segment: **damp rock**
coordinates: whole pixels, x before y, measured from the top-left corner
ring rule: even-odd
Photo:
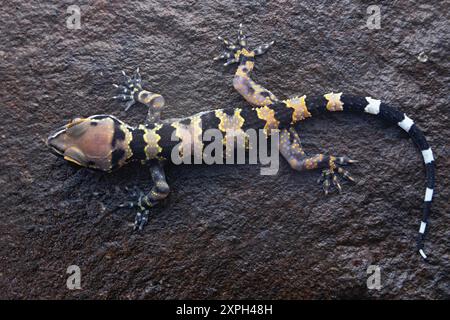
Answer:
[[[289,1],[196,1],[97,1],[81,6],[81,29],[66,28],[67,6],[64,2],[6,1],[0,12],[2,31],[0,103],[1,132],[0,187],[1,299],[337,299],[450,299],[448,270],[450,193],[448,81],[449,61],[445,38],[449,33],[446,1],[433,1],[433,5],[419,6],[413,1],[391,1],[381,13],[381,29],[367,30],[367,4],[363,1]],[[257,57],[253,78],[280,98],[341,92],[378,98],[406,112],[426,134],[436,158],[436,190],[424,248],[431,262],[424,263],[415,248],[425,190],[425,177],[422,157],[405,132],[372,116],[337,112],[307,119],[298,128],[307,154],[346,155],[360,162],[346,168],[359,183],[342,182],[343,193],[332,192],[326,198],[317,182],[318,171],[294,172],[282,158],[277,175],[261,176],[259,165],[167,166],[166,173],[172,191],[166,203],[150,211],[148,226],[141,232],[132,232],[135,210],[118,206],[139,197],[123,190],[125,185],[149,192],[151,185],[149,169],[136,163],[109,174],[80,169],[51,155],[44,142],[49,133],[75,117],[109,113],[132,125],[143,123],[148,110],[139,104],[124,113],[124,106],[110,99],[115,94],[111,84],[121,82],[121,69],[130,72],[139,66],[147,89],[164,95],[168,104],[162,114],[165,119],[182,117],[219,107],[250,108],[231,85],[236,66],[225,67],[211,59],[223,49],[216,36],[235,37],[240,22],[247,33],[250,47],[277,40],[265,55]],[[67,266],[78,264],[82,275],[82,290],[66,290]],[[370,290],[367,286],[369,266],[378,266],[381,273],[381,290]],[[417,63],[417,54],[422,50],[433,57],[433,64]],[[106,260],[103,247],[110,242],[120,244]]]

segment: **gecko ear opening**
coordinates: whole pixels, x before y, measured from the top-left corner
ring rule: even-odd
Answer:
[[[68,125],[67,124],[67,128],[69,128],[82,122],[86,120],[85,118],[75,117],[77,118],[72,119]]]

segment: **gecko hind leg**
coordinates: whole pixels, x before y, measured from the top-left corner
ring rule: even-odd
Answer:
[[[302,147],[300,139],[294,128],[290,128],[289,130],[283,129],[280,134],[280,152],[294,170],[299,171],[318,169],[323,169],[320,177],[317,183],[323,183],[323,189],[325,194],[328,194],[332,184],[341,193],[342,188],[339,182],[338,176],[350,181],[355,182],[355,180],[342,166],[348,165],[357,162],[345,156],[341,156],[337,157],[323,154],[318,154],[311,156],[307,156]]]
[[[223,42],[226,48],[220,55],[215,57],[214,60],[226,60],[223,66],[227,66],[234,63],[239,63],[241,55],[245,52],[248,55],[255,56],[264,54],[274,43],[274,40],[268,43],[262,44],[252,50],[248,49],[247,38],[242,29],[242,24],[240,24],[236,41],[233,42],[224,38],[220,36],[217,38]]]

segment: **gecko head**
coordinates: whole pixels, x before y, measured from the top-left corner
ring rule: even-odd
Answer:
[[[76,118],[52,133],[47,139],[47,145],[54,154],[80,166],[105,171],[109,171],[119,167],[126,163],[131,158],[132,154],[129,145],[132,139],[131,128],[119,120],[112,116],[106,115],[97,115],[86,118]]]

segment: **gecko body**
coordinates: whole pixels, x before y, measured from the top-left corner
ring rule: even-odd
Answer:
[[[237,63],[238,67],[233,80],[233,86],[250,105],[242,107],[229,107],[200,113],[180,119],[160,119],[160,113],[166,102],[162,95],[145,90],[142,85],[139,69],[131,78],[125,75],[125,82],[121,85],[115,85],[119,93],[114,98],[126,103],[126,110],[138,101],[148,107],[148,114],[145,124],[131,126],[111,115],[96,115],[85,118],[77,118],[52,133],[47,140],[47,144],[55,154],[80,166],[105,171],[115,170],[132,161],[139,161],[149,166],[153,183],[150,192],[141,195],[131,207],[136,208],[135,229],[141,229],[148,221],[149,210],[166,198],[170,191],[164,172],[164,164],[172,160],[174,149],[180,155],[186,152],[197,151],[202,152],[211,142],[204,142],[203,134],[210,129],[218,130],[226,136],[246,144],[248,140],[247,129],[262,129],[267,139],[274,131],[279,134],[279,152],[295,171],[322,169],[323,190],[327,194],[332,186],[341,191],[338,175],[353,182],[353,177],[342,167],[356,162],[346,156],[335,156],[327,154],[308,155],[302,147],[301,140],[295,128],[297,123],[314,117],[322,113],[334,112],[343,113],[367,113],[397,125],[409,135],[421,152],[425,163],[426,179],[426,187],[422,217],[419,230],[418,250],[423,259],[427,258],[423,248],[424,236],[427,226],[433,194],[435,175],[434,158],[430,147],[424,135],[412,119],[402,112],[377,99],[333,92],[318,96],[299,96],[283,100],[278,99],[274,94],[251,79],[250,75],[254,67],[256,56],[264,54],[274,42],[264,44],[250,50],[247,45],[246,37],[240,27],[236,43],[221,38],[227,49],[214,60],[226,59],[225,65]],[[226,137],[223,141],[225,147]]]

